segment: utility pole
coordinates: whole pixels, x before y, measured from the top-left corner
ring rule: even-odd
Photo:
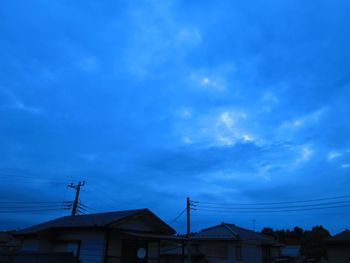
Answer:
[[[67,186],[67,187],[75,189],[76,191],[75,199],[73,203],[72,209],[71,216],[75,216],[76,214],[79,202],[79,198],[80,190],[81,186],[83,186],[85,185],[85,181],[80,182],[79,180],[78,184],[75,184],[75,185],[72,183],[68,185]]]
[[[187,249],[188,259],[188,263],[191,263],[191,253],[190,236],[191,232],[190,227],[190,216],[191,206],[190,199],[191,198],[187,197],[186,207],[187,213]]]

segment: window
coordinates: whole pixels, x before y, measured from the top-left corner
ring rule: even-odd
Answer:
[[[239,245],[238,244],[235,248],[236,259],[237,261],[241,261],[242,259],[242,247]]]

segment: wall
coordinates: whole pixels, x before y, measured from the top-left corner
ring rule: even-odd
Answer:
[[[254,243],[242,243],[232,242],[226,241],[228,242],[210,241],[201,241],[198,247],[199,251],[205,255],[207,260],[211,263],[262,263],[262,250],[260,246]],[[242,257],[240,261],[236,257],[236,246],[241,245],[241,253]],[[217,248],[221,246],[222,247],[227,246],[227,255],[225,255],[225,249]],[[218,249],[218,255],[214,257],[213,250]],[[222,253],[219,252],[221,249]]]
[[[82,263],[103,263],[103,257],[105,246],[105,235],[104,231],[100,230],[65,230],[67,231],[61,232],[57,235],[57,240],[72,241],[79,240],[81,241],[80,246],[80,253],[79,258]]]
[[[349,263],[350,261],[350,245],[346,246],[342,246],[332,247],[327,248],[328,257],[329,263]]]
[[[21,247],[21,251],[31,252],[38,251],[38,243],[37,238],[31,237],[33,238],[25,238],[22,243]]]
[[[259,245],[252,243],[247,243],[242,246],[242,259],[241,263],[261,263],[262,261],[262,249]]]
[[[109,235],[108,241],[107,256],[107,263],[120,263],[121,261],[123,246],[123,238],[126,238],[122,236],[116,231],[112,231]],[[148,259],[147,263],[156,263],[158,262],[159,252],[159,243],[156,241],[147,241],[145,240],[140,242],[144,242],[147,253]]]
[[[236,262],[235,246],[234,243],[230,242],[207,241],[206,241],[202,242],[200,242],[198,246],[198,250],[205,255],[206,259],[211,263],[226,263],[230,262],[231,263]]]

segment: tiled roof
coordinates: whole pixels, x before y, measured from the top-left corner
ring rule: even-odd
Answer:
[[[68,216],[63,217],[59,218],[40,224],[27,228],[17,232],[17,235],[33,234],[44,230],[56,228],[76,228],[99,227],[106,227],[111,224],[127,218],[134,215],[144,213],[150,214],[157,219],[159,223],[165,226],[169,232],[175,232],[172,228],[165,223],[150,211],[147,209],[139,209],[135,210],[129,210],[112,212],[91,214],[86,215]]]
[[[239,241],[250,240],[259,241],[269,243],[274,243],[275,241],[273,238],[265,236],[261,234],[254,231],[242,228],[232,224],[222,223],[219,225],[204,229],[194,236],[194,239],[214,239],[235,240]]]

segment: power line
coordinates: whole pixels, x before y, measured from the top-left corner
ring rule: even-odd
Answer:
[[[272,210],[242,210],[238,209],[234,210],[224,209],[220,210],[216,209],[200,208],[195,208],[191,210],[204,211],[214,212],[223,213],[271,213],[290,212],[306,211],[315,210],[323,210],[337,208],[350,207],[350,203],[349,205],[338,205],[332,206],[316,207],[310,208],[292,209]]]
[[[186,208],[180,212],[169,224],[170,226],[172,224],[176,221],[186,212],[187,208]]]
[[[250,206],[267,205],[271,205],[288,204],[301,203],[305,203],[319,201],[325,201],[330,200],[341,199],[350,197],[350,195],[342,195],[344,196],[339,196],[324,198],[312,199],[304,200],[288,201],[280,202],[276,202],[256,203],[222,203],[210,202],[194,201],[190,201],[194,204],[208,204],[217,205],[228,206],[243,205]]]
[[[34,206],[32,205],[28,206],[0,206],[0,209],[15,209],[32,208],[46,208],[61,207],[65,207],[62,205],[38,205],[40,206],[36,205]]]
[[[24,180],[29,180],[32,182],[40,182],[53,183],[62,184],[65,182],[54,178],[46,178],[38,176],[26,176],[21,174],[9,173],[0,172],[1,177],[0,180],[3,181],[9,181],[12,183],[20,183]],[[21,179],[21,181],[15,181],[14,178]]]
[[[9,213],[7,214],[16,213],[30,213],[43,212],[47,212],[54,211],[59,212],[59,211],[63,212],[63,209],[56,209],[50,208],[52,209],[39,209],[23,210],[0,210],[0,213]]]
[[[327,202],[323,203],[307,204],[303,205],[285,206],[268,206],[252,207],[248,207],[240,206],[236,205],[235,207],[231,206],[219,206],[207,205],[203,205],[197,204],[199,205],[194,205],[195,208],[207,208],[220,209],[235,210],[239,209],[244,210],[252,210],[252,209],[257,210],[276,209],[299,208],[311,207],[310,208],[316,207],[320,207],[332,205],[346,204],[350,204],[350,199],[345,201]]]
[[[15,172],[10,172],[0,171],[0,175],[5,176],[7,176],[11,178],[16,177],[26,179],[46,179],[51,180],[53,179],[55,181],[65,183],[65,180],[59,180],[52,177],[50,178],[44,178],[40,176],[37,174],[28,174],[28,172],[24,173],[20,172],[19,173]]]
[[[52,204],[63,203],[62,201],[0,201],[0,204]]]

